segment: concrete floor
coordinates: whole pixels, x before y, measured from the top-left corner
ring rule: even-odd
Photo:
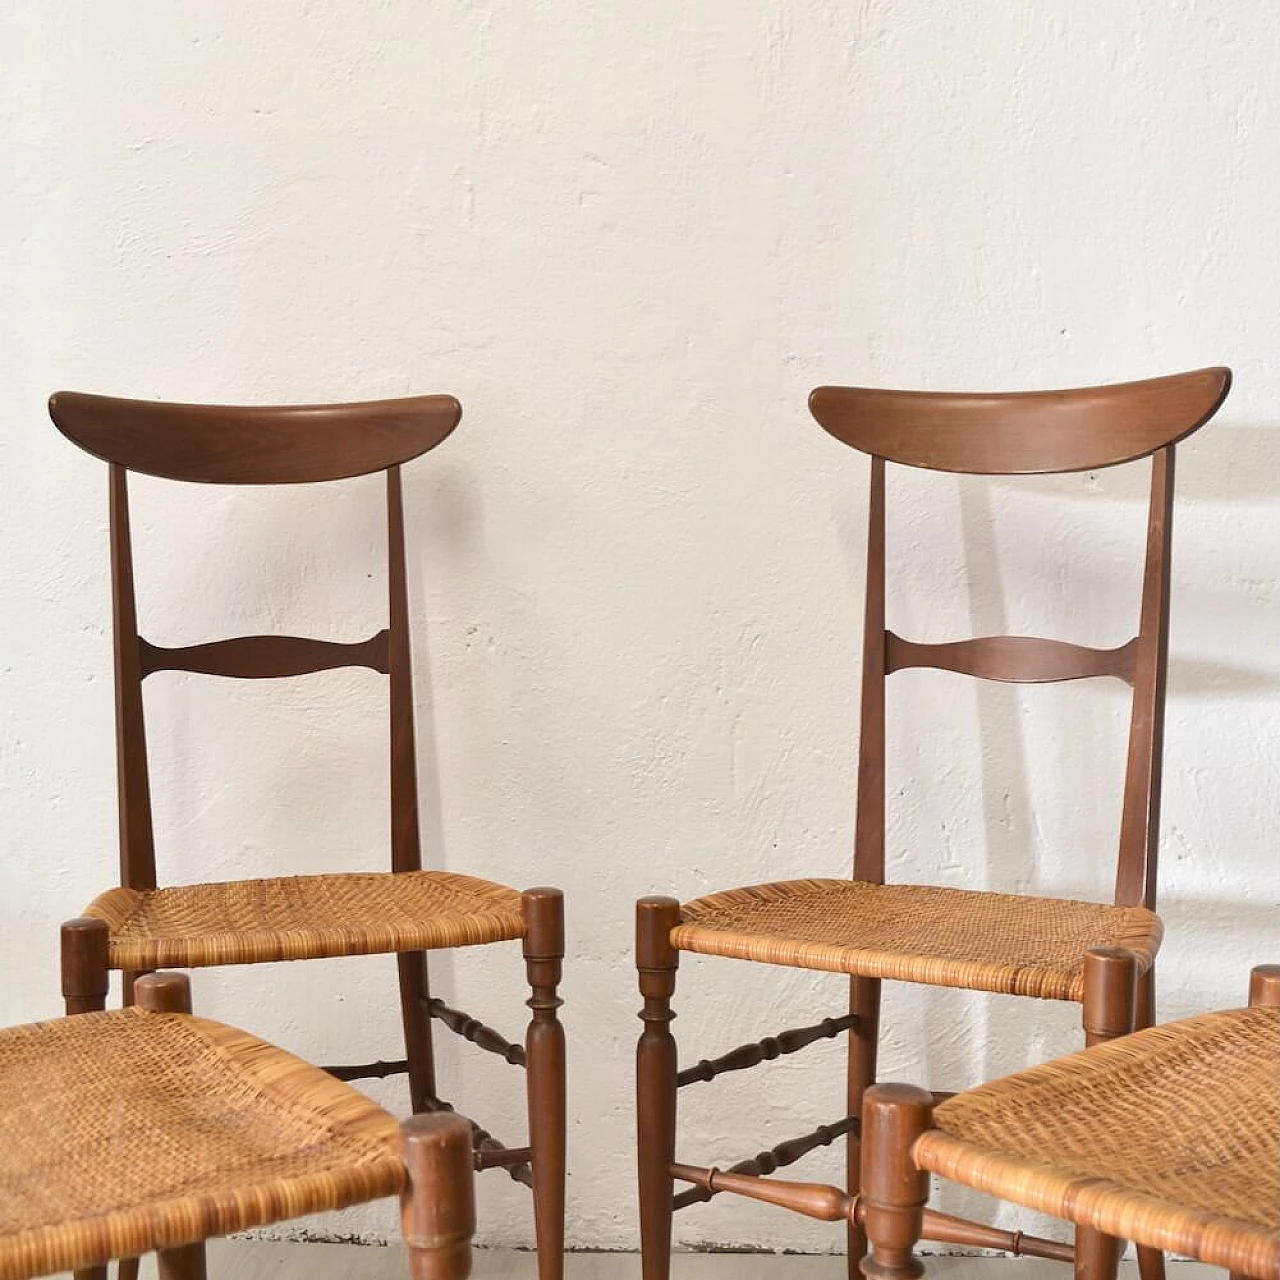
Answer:
[[[217,1241],[210,1245],[210,1274],[213,1280],[409,1280],[404,1251],[396,1246],[373,1247],[333,1244],[304,1244],[251,1241]],[[845,1280],[844,1260],[840,1257],[786,1256],[758,1254],[677,1254],[673,1262],[672,1280]],[[943,1280],[1069,1280],[1069,1273],[1061,1264],[1032,1260],[989,1257],[942,1257],[925,1259],[927,1275]],[[639,1280],[639,1261],[635,1254],[579,1254],[569,1255],[566,1280]],[[476,1250],[473,1280],[537,1280],[533,1254],[503,1250]],[[1209,1280],[1210,1269],[1187,1263],[1170,1264],[1170,1280]],[[1120,1280],[1136,1280],[1136,1265],[1124,1264]],[[145,1261],[140,1280],[154,1280],[154,1263]]]

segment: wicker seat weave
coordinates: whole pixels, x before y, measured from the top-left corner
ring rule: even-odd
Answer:
[[[397,1193],[404,1181],[396,1120],[369,1100],[319,1070],[243,1032],[202,1019],[126,1009],[0,1030],[0,1188],[0,1280],[66,1271]]]
[[[913,1153],[919,1166],[984,1191],[1066,1219],[1256,1277],[1280,1277],[1280,1032],[1277,1009],[1262,1007],[1211,1014],[1151,1029],[960,1094],[936,1107],[933,1129],[918,1140]]]
[[[106,920],[110,927],[109,962],[112,968],[139,970],[283,961],[475,945],[522,937],[524,929],[518,891],[474,877],[437,871],[395,873],[356,873],[274,878],[168,887],[155,890],[113,889],[97,897],[84,914]]]
[[[1143,970],[1153,962],[1162,934],[1162,923],[1152,911],[1059,899],[1029,897],[929,886],[872,883],[849,880],[808,879],[729,890],[683,904],[681,924],[671,934],[672,944],[682,950],[788,966],[961,988],[1075,1001],[1083,998],[1083,955],[1094,946],[1118,946],[1134,951]]]

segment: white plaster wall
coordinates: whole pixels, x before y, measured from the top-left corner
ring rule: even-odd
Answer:
[[[1278,30],[1272,6],[1243,0],[1081,0],[1073,5],[717,0],[700,5],[444,0],[439,3],[57,3],[0,14],[2,364],[0,645],[4,1022],[57,1010],[56,925],[109,882],[115,859],[104,471],[47,425],[43,397],[59,386],[159,397],[275,401],[451,391],[467,406],[461,431],[407,474],[424,803],[435,864],[569,891],[571,955],[564,990],[571,1047],[571,1242],[632,1246],[632,899],[847,868],[852,834],[865,465],[806,419],[805,393],[824,380],[932,387],[1026,387],[1119,379],[1226,361],[1238,372],[1228,410],[1180,455],[1164,835],[1165,1014],[1238,1000],[1250,962],[1280,955],[1275,823],[1280,539]],[[1116,689],[1010,692],[936,675],[904,679],[891,696],[894,872],[1102,897],[1109,888],[1124,726]],[[171,879],[384,865],[381,684],[358,672],[247,690],[167,677],[149,688],[162,866]],[[1134,622],[1144,477],[1123,472],[1019,485],[893,473],[893,545],[912,561],[893,583],[893,625],[925,639],[1037,626],[1074,640],[1118,642]],[[370,482],[244,494],[137,485],[140,592],[145,631],[173,644],[237,626],[361,637],[381,623],[380,489]],[[396,1022],[388,959],[198,974],[200,1007],[329,1061],[392,1048]],[[887,1001],[886,1072],[952,1087],[1074,1045],[1072,1010],[897,987]],[[841,1113],[838,1055],[829,1047],[686,1098],[684,1154],[726,1162]],[[841,1007],[841,980],[687,959],[676,1027],[697,1056]],[[838,1249],[831,1229],[724,1201],[678,1218],[679,1239]],[[500,1026],[520,1025],[520,966],[511,947],[438,965],[439,989]],[[519,1136],[518,1079],[484,1060],[446,1088],[503,1136]],[[482,1239],[529,1242],[524,1191],[485,1180]],[[386,1208],[346,1214],[319,1229],[388,1233]]]

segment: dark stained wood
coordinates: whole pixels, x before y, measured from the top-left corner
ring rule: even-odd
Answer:
[[[865,1202],[859,1197],[832,1185],[788,1181],[675,1163],[672,1167],[673,1174],[678,1180],[691,1182],[711,1195],[727,1192],[783,1208],[822,1221],[859,1224],[865,1216]],[[999,1250],[1018,1256],[1042,1257],[1067,1262],[1073,1261],[1074,1249],[1059,1242],[973,1223],[925,1208],[923,1212],[921,1238],[926,1240]]]
[[[440,1021],[454,1033],[485,1051],[498,1055],[512,1065],[527,1066],[527,1056],[524,1047],[509,1042],[496,1031],[465,1012],[448,1006],[438,998],[434,997],[427,1001],[427,1010],[431,1017]]]
[[[435,447],[453,431],[461,417],[461,407],[452,396],[429,396],[351,404],[291,406],[222,406],[163,403],[60,391],[49,399],[49,415],[64,435],[92,455],[129,470],[172,480],[225,484],[278,484],[328,481],[370,473],[404,463]]]
[[[708,1082],[722,1074],[752,1068],[764,1062],[795,1053],[823,1039],[830,1039],[852,1028],[858,1021],[857,1015],[850,1014],[839,1018],[827,1018],[817,1024],[803,1028],[791,1029],[736,1048],[712,1060],[703,1059],[694,1066],[680,1071],[677,1077],[678,1088],[698,1082]]]
[[[414,1280],[467,1280],[471,1273],[471,1245],[476,1221],[470,1126],[464,1118],[446,1113],[413,1115],[401,1127],[401,1147],[408,1177],[401,1198],[402,1233],[410,1255],[410,1273]]]
[[[153,1013],[188,1014],[192,1013],[192,998],[190,981],[186,974],[168,971],[140,975],[134,986],[134,995],[138,1007]],[[160,1280],[206,1280],[205,1245],[201,1242],[157,1252],[157,1269]],[[131,1270],[136,1273],[137,1259],[122,1260],[121,1273]]]
[[[1074,1261],[1074,1247],[1053,1240],[1027,1235],[1020,1231],[1009,1232],[925,1208],[922,1217],[921,1239],[930,1241],[999,1250],[1016,1256],[1035,1257],[1070,1263]]]
[[[65,1013],[71,1015],[104,1010],[109,988],[108,951],[109,927],[103,919],[81,917],[64,922],[61,928],[61,988],[65,1003]]]
[[[932,1126],[932,1098],[926,1091],[906,1085],[884,1084],[868,1089],[863,1108],[863,1159],[861,1177],[862,1221],[870,1251],[862,1260],[861,1272],[869,1280],[916,1280],[924,1271],[913,1251],[923,1229],[923,1210],[928,1198],[929,1182],[927,1174],[917,1170],[911,1152],[918,1137]]]
[[[1034,474],[1098,469],[1141,458],[1185,438],[1213,416],[1230,390],[1231,374],[1226,368],[1212,368],[1145,381],[1066,390],[986,394],[919,392],[846,387],[818,387],[808,401],[814,418],[833,436],[865,453],[902,464],[936,470],[978,474]]]
[[[533,1177],[527,1154],[532,1148],[510,1148],[473,1120],[469,1122],[472,1134],[473,1168],[477,1171],[489,1168],[505,1168],[512,1180],[532,1188]],[[422,1114],[443,1112],[457,1113],[453,1104],[438,1097],[430,1097]],[[521,1155],[524,1159],[512,1159]]]
[[[509,1168],[520,1165],[529,1165],[532,1160],[532,1148],[527,1146],[520,1148],[486,1148],[476,1151],[474,1157],[475,1169],[479,1171],[490,1168]]]
[[[1258,965],[1251,971],[1249,990],[1249,1005],[1253,1007],[1267,1007],[1280,1008],[1280,964]]]
[[[1129,1034],[1134,1030],[1137,986],[1137,968],[1134,954],[1120,948],[1098,947],[1087,952],[1084,959],[1084,993],[1082,1015],[1087,1047]]]
[[[405,550],[405,535],[401,473],[397,466],[387,471],[388,583],[389,617],[390,757],[392,869],[396,871],[417,871],[422,865],[420,841],[414,703]]]
[[[121,885],[139,889],[151,889],[157,886],[156,865],[141,681],[141,659],[135,599],[126,471],[114,463],[109,468],[109,505],[113,622]]]
[[[422,863],[420,836],[413,687],[408,606],[402,480],[399,466],[392,466],[386,473],[389,626],[388,630],[390,814],[392,871],[400,873],[420,870]],[[412,1110],[423,1110],[428,1099],[437,1093],[431,1020],[426,1007],[430,999],[429,961],[425,952],[397,956],[402,1025],[404,1030]]]
[[[864,631],[854,869],[854,878],[876,883],[884,882],[885,779],[885,683],[887,651],[885,619],[886,529],[884,460],[873,456],[870,464]]]
[[[135,985],[135,997],[137,1005],[148,1012],[190,1014],[193,1008],[190,981],[186,974],[172,971],[162,971],[141,975]]]
[[[642,1280],[670,1280],[673,1185],[671,1166],[674,1159],[678,1085],[676,1046],[670,1028],[679,954],[670,941],[671,932],[680,922],[680,905],[674,898],[654,896],[640,899],[636,905],[636,962],[643,1005],[640,1015],[643,1025],[636,1052],[637,1148]]]
[[[141,682],[145,675],[168,669],[247,679],[296,676],[343,666],[363,666],[389,675],[389,748],[392,872],[414,872],[422,867],[401,464],[438,445],[456,427],[461,411],[453,397],[439,396],[346,405],[247,407],[172,405],[59,392],[50,402],[50,414],[67,438],[109,463],[121,862],[121,884],[142,890],[157,886]],[[344,644],[292,636],[242,636],[172,649],[143,640],[138,632],[128,507],[128,469],[169,479],[218,484],[274,484],[315,482],[386,470],[389,626],[366,641]],[[416,1113],[440,1110],[434,1067],[427,956],[419,952],[396,956],[406,1054],[403,1061],[330,1068],[343,1079],[379,1078],[405,1071],[409,1077],[411,1105]],[[548,1221],[564,1205],[550,1188],[564,1177],[564,1143],[552,1140],[550,1120],[531,1117],[531,1128],[542,1128],[540,1237],[547,1242],[548,1259],[540,1262],[542,1280],[560,1276],[562,1236]],[[539,981],[535,1018],[543,1063],[538,1096],[563,1093],[563,1048],[553,1051],[559,1026],[550,1003],[549,955],[530,957]],[[102,1008],[106,978],[94,945],[70,929],[67,938],[68,1008]],[[478,1150],[528,1186],[536,1180],[530,1164],[476,1126]],[[494,1033],[475,1023],[470,1038],[484,1047]],[[134,975],[125,973],[125,1003],[130,1001]],[[524,1051],[507,1047],[514,1062]]]
[[[830,1185],[775,1180],[710,1168],[701,1168],[677,1163],[671,1169],[678,1180],[692,1182],[712,1195],[728,1192],[761,1202],[775,1205],[823,1221],[841,1221],[853,1215],[857,1199]]]
[[[1167,668],[1174,466],[1174,450],[1169,446],[1153,455],[1147,544],[1134,681],[1134,693],[1122,814],[1115,900],[1118,905],[1142,905],[1154,910],[1156,903],[1164,712]]]
[[[324,1066],[320,1068],[336,1079],[348,1082],[364,1079],[382,1079],[408,1073],[408,1060],[392,1060],[364,1064]]]
[[[850,1012],[857,1019],[847,1038],[846,1108],[848,1116],[861,1117],[866,1092],[876,1081],[882,980],[855,976],[850,979]],[[849,1130],[846,1142],[846,1182],[851,1192],[858,1190],[862,1167],[861,1124]],[[866,1237],[861,1221],[850,1221],[847,1230],[847,1273],[850,1280],[857,1280],[859,1262],[866,1251]]]
[[[1051,639],[1021,636],[993,636],[946,643],[922,644],[906,640],[891,632],[886,633],[886,673],[912,668],[932,668],[989,680],[1013,683],[1062,682],[1085,678],[1111,676],[1132,683],[1137,637],[1114,649],[1099,649]]]
[[[870,455],[870,470],[858,774],[853,878],[877,884],[885,881],[886,777],[886,677],[905,668],[930,667],[976,677],[1019,683],[1113,677],[1133,687],[1133,714],[1116,870],[1116,903],[1154,907],[1167,632],[1174,445],[1209,420],[1231,387],[1228,369],[1208,369],[1144,382],[1061,391],[991,395],[963,395],[821,387],[810,396],[813,415],[834,437]],[[926,644],[899,637],[886,626],[886,461],[959,473],[1016,475],[1107,467],[1149,456],[1154,470],[1138,636],[1114,649],[1100,649],[1033,636],[992,636]],[[657,996],[674,988],[674,957],[667,986],[652,978],[653,1001],[646,1016],[663,1027],[649,1036],[653,1065],[639,1072],[643,1241],[646,1280],[667,1280],[666,1262],[647,1257],[670,1247],[670,1226],[659,1221],[663,1164],[656,1154],[653,1124],[673,1120],[664,1091],[670,1009]],[[848,1115],[857,1115],[876,1077],[880,982],[854,977],[851,986],[846,1093]],[[1095,960],[1085,1017],[1095,1039],[1117,1034],[1115,1021],[1154,1020],[1154,978],[1146,972],[1120,1004],[1107,959]],[[869,1160],[861,1133],[853,1126],[847,1139],[846,1193],[855,1195]],[[855,1277],[866,1242],[856,1215],[848,1221],[849,1275]],[[1142,1280],[1163,1280],[1160,1258],[1151,1251],[1139,1251]],[[746,1068],[770,1056],[746,1045],[725,1063]],[[709,1077],[724,1068],[715,1063],[680,1073],[681,1083]],[[901,1262],[900,1276],[915,1273],[909,1258],[879,1259],[887,1277]],[[709,1196],[701,1185],[673,1197],[674,1208]],[[1084,1256],[1103,1266],[1109,1247],[1089,1245]],[[762,1168],[735,1166],[734,1173],[760,1173]]]
[[[1082,1014],[1087,1048],[1133,1032],[1137,1006],[1138,973],[1134,954],[1119,948],[1095,948],[1086,953],[1084,965],[1084,994]],[[1115,1280],[1124,1243],[1090,1228],[1078,1227],[1074,1259],[1076,1280]]]
[[[857,1134],[860,1126],[859,1117],[847,1116],[841,1120],[829,1125],[821,1125],[811,1132],[782,1142],[730,1167],[728,1174],[764,1179],[777,1170],[793,1164],[814,1150],[830,1145],[842,1136]],[[673,1210],[681,1210],[689,1205],[712,1199],[719,1191],[701,1185],[674,1196]]]
[[[436,1095],[436,1081],[431,1022],[425,1008],[431,998],[426,954],[422,952],[399,953],[396,958],[402,1023],[406,1052],[407,1072],[409,1079],[411,1109],[414,1113],[429,1109],[428,1100]]]
[[[383,674],[388,674],[388,632],[384,629],[366,641],[352,643],[330,642],[304,637],[265,635],[235,638],[182,647],[161,647],[140,639],[141,678],[160,671],[179,671],[241,679],[286,678],[346,667],[364,667]]]
[[[531,1015],[526,1037],[527,1085],[530,1146],[532,1150],[533,1192],[539,1280],[563,1280],[566,1143],[566,1081],[564,1032],[557,1013],[563,1002],[558,994],[565,948],[563,894],[557,889],[541,887],[527,890],[521,895],[525,928],[523,949],[531,995],[527,1002]]]

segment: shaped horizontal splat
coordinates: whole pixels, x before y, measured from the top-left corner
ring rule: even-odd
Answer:
[[[190,646],[170,648],[154,645],[139,637],[141,674],[143,678],[157,671],[172,670],[232,678],[258,679],[291,677],[346,667],[363,667],[385,674],[389,672],[389,632],[385,629],[364,641],[352,643],[325,641],[304,637],[269,635],[239,637]]]
[[[759,1153],[754,1157],[731,1166],[727,1174],[764,1177],[780,1168],[788,1166],[819,1147],[829,1145],[839,1137],[860,1127],[859,1117],[847,1116],[834,1124],[820,1126],[809,1134],[785,1141],[770,1149]],[[692,1204],[710,1200],[726,1187],[711,1188],[703,1185],[698,1185],[674,1196],[672,1203],[673,1210],[678,1210]],[[675,1170],[687,1166],[673,1166],[674,1176],[681,1177]]]
[[[502,1057],[510,1064],[525,1067],[527,1063],[525,1049],[519,1045],[509,1042],[496,1031],[460,1010],[449,1007],[441,999],[432,997],[423,1002],[431,1017],[440,1021],[454,1033],[484,1050]]]
[[[906,640],[891,631],[885,631],[885,674],[904,669],[925,667],[1008,683],[1046,683],[1109,676],[1132,684],[1138,643],[1137,637],[1114,649],[1100,649],[1047,638],[1023,636],[992,636],[945,643],[923,644]]]
[[[677,1078],[678,1088],[697,1082],[709,1082],[721,1074],[751,1068],[784,1055],[792,1054],[822,1039],[830,1039],[855,1026],[859,1019],[857,1014],[848,1014],[837,1018],[827,1018],[813,1026],[788,1030],[736,1048],[721,1056],[710,1060],[704,1059],[693,1066],[679,1072]]]

